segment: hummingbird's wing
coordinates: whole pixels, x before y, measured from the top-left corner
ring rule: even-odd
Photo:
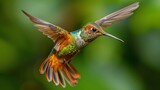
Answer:
[[[139,6],[139,2],[135,2],[137,3],[134,3],[126,7],[121,9],[106,16],[94,22],[96,23],[102,27],[103,28],[104,28],[111,25],[116,22],[120,20],[124,19],[132,15],[134,10],[138,8]]]
[[[29,17],[30,20],[34,23],[35,23],[35,28],[36,26],[39,30],[40,31],[45,35],[46,35],[54,41],[56,41],[57,38],[65,36],[70,33],[67,32],[69,31],[67,31],[62,28],[57,26],[45,21],[35,17],[31,15],[24,11],[22,11],[25,15]]]

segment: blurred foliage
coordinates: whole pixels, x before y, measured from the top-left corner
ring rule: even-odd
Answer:
[[[72,31],[82,27],[85,23],[96,20],[112,12],[128,5],[137,1],[135,0],[68,0],[2,0],[0,2],[0,12],[1,10],[0,19],[0,90],[63,90],[63,88],[57,87],[52,83],[48,83],[45,79],[44,75],[40,75],[38,70],[40,65],[47,56],[53,46],[53,42],[36,29],[28,19],[21,11],[22,9],[32,14],[33,15],[53,23],[66,29]],[[122,43],[113,39],[104,37],[100,37],[90,44],[79,53],[72,61],[80,72],[81,74],[81,78],[78,84],[74,87],[67,86],[65,90],[160,90],[160,0],[139,0],[140,6],[138,10],[136,10],[134,15],[107,28],[105,30],[114,35],[123,39],[126,43]]]

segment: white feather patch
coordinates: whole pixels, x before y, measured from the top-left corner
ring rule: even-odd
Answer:
[[[86,43],[83,39],[82,39],[80,35],[81,33],[81,32],[80,30],[75,38],[76,44],[78,47],[82,47],[87,44]]]

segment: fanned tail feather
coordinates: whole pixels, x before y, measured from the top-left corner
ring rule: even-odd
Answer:
[[[67,63],[63,63],[59,62],[57,57],[55,57],[57,56],[53,54],[51,55],[44,61],[40,67],[40,72],[41,74],[45,74],[46,78],[49,81],[47,82],[51,82],[52,81],[56,86],[59,85],[63,87],[64,89],[66,86],[65,80],[72,86],[73,86],[77,83],[79,78],[80,78],[80,75],[78,71],[76,70],[72,64],[65,62]]]

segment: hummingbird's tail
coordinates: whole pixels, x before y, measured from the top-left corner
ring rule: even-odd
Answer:
[[[64,89],[66,85],[65,80],[72,86],[74,86],[77,82],[77,81],[80,77],[80,76],[79,72],[75,69],[73,65],[67,62],[65,63],[59,62],[60,60],[59,61],[55,54],[50,55],[45,61],[44,61],[40,67],[40,72],[41,74],[45,74],[46,78],[49,81],[47,82],[51,82],[51,81],[56,85],[61,85]]]

